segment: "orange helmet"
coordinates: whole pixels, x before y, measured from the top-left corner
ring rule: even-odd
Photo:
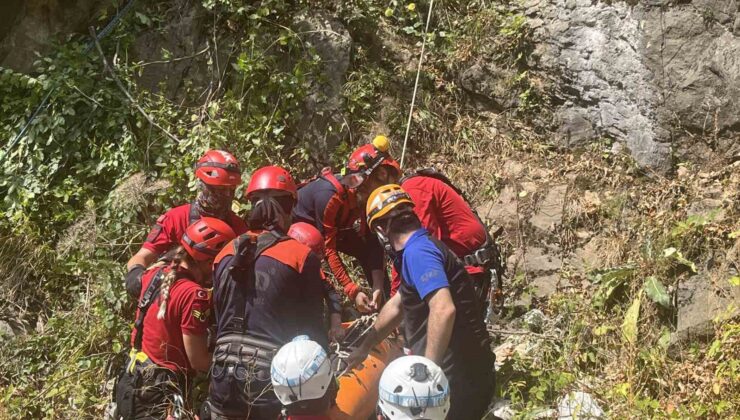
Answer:
[[[223,221],[219,219],[210,217],[203,217],[188,227],[181,240],[181,244],[192,258],[197,261],[206,261],[214,258],[228,242],[236,238],[236,235],[231,227]]]
[[[363,145],[358,148],[351,154],[346,167],[345,183],[351,188],[356,188],[378,167],[383,165],[391,166],[400,175],[401,171],[400,165],[392,158],[388,152],[389,148],[389,141],[387,137],[380,135],[374,138],[372,143]]]
[[[235,157],[226,151],[218,150],[209,150],[198,162],[195,167],[195,175],[207,185],[222,186],[238,186],[241,182],[241,173],[239,163]]]
[[[291,195],[293,199],[297,199],[297,187],[290,173],[282,167],[276,166],[266,166],[257,170],[253,173],[245,192],[245,198],[249,199],[252,194],[259,191],[269,190],[284,191]]]
[[[373,223],[382,218],[389,215],[396,215],[391,212],[398,211],[403,212],[403,207],[399,208],[400,205],[405,204],[413,208],[414,204],[409,195],[398,184],[388,184],[375,189],[370,195],[367,201],[366,210],[368,226],[372,229]]]
[[[296,222],[290,226],[287,234],[292,238],[309,247],[319,258],[323,258],[324,252],[324,238],[320,231],[313,225],[303,222]]]

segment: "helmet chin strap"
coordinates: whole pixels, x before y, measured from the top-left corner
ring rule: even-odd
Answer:
[[[390,238],[380,231],[382,230],[376,228],[375,231],[378,237],[386,252],[390,255],[395,255],[395,252],[390,242]],[[387,232],[391,221],[390,219],[385,221],[385,229]]]

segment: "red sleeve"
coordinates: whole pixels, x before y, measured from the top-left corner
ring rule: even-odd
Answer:
[[[168,251],[176,243],[181,239],[177,237],[177,233],[174,209],[172,209],[159,217],[155,225],[151,230],[142,246],[142,247],[151,251],[158,256]]]
[[[337,193],[331,197],[326,206],[323,213],[322,222],[324,230],[325,242],[325,256],[332,273],[343,288],[344,292],[348,295],[350,299],[354,299],[359,291],[359,287],[355,284],[349,276],[337,249],[337,244],[339,227],[336,224],[337,216],[340,211],[342,206],[345,205]]]
[[[184,335],[199,336],[205,335],[210,324],[211,298],[209,291],[201,287],[195,285],[183,291],[182,302],[181,304],[183,309],[180,325],[181,330]]]

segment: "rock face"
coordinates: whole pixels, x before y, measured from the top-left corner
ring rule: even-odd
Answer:
[[[529,0],[524,6],[537,43],[532,64],[553,77],[553,85],[557,87],[556,100],[562,104],[555,111],[560,143],[567,146],[582,145],[599,137],[607,137],[626,145],[639,165],[648,169],[663,172],[671,168],[671,145],[687,137],[687,132],[718,137],[717,145],[729,154],[740,127],[740,40],[738,36],[738,3],[732,0],[675,2],[655,0],[632,5],[621,1],[601,2],[586,0]]]
[[[718,284],[713,284],[712,279],[706,275],[696,275],[679,284],[678,293],[678,309],[676,330],[671,339],[671,344],[676,345],[693,340],[701,340],[714,335],[714,318],[727,319],[740,314],[740,287],[730,285],[726,278],[722,278]]]
[[[46,52],[51,48],[54,41],[64,41],[65,37],[75,33],[87,33],[87,28],[100,7],[100,2],[92,0],[77,1],[61,0],[5,0],[0,3],[0,67],[5,67],[21,72],[30,72],[36,59],[35,52]]]
[[[308,49],[312,49],[322,60],[321,69],[322,77],[314,81],[313,90],[306,100],[305,105],[305,111],[295,130],[302,138],[312,144],[318,145],[322,152],[328,152],[336,146],[341,138],[341,131],[348,128],[343,125],[344,120],[341,114],[343,102],[341,96],[341,92],[350,62],[350,54],[352,46],[352,39],[346,28],[336,19],[326,12],[321,10],[312,10],[309,14],[298,16],[294,19],[294,29],[302,38]]]

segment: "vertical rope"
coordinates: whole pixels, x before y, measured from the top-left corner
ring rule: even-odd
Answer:
[[[401,156],[400,165],[403,169],[407,144],[410,131],[410,127],[417,94],[421,69],[423,62],[427,37],[433,9],[434,0],[430,0],[430,4],[423,37],[422,46],[417,68],[415,83],[407,123]]]

